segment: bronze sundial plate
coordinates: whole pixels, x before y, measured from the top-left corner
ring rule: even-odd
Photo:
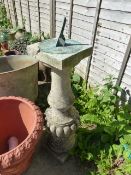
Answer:
[[[65,49],[66,46],[62,47],[56,47],[56,42],[54,46],[46,45],[50,43],[49,39],[47,43],[47,39],[42,45],[40,42],[39,49],[40,47],[40,52],[36,55],[36,59],[37,59],[47,65],[52,68],[56,68],[60,70],[61,70],[65,67],[69,66],[74,66],[79,63],[82,59],[87,57],[91,55],[92,51],[92,46],[87,44],[84,44],[72,46],[67,46],[67,48]],[[74,42],[77,43],[79,42]],[[46,47],[43,47],[44,46]],[[48,46],[50,47],[47,47]],[[80,47],[77,47],[78,46]]]
[[[41,42],[39,46],[40,50],[40,51],[53,54],[70,54],[75,53],[82,49],[83,45],[80,42],[69,39],[66,39],[65,44],[65,46],[62,46],[56,47],[57,39],[56,38],[52,39],[44,40],[45,41]]]

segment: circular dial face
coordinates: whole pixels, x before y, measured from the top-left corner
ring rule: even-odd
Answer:
[[[77,52],[82,49],[82,44],[80,42],[69,39],[68,38],[65,42],[65,46],[62,46],[56,47],[57,39],[47,39],[49,40],[42,41],[39,45],[40,51],[47,52],[45,53],[60,54],[69,54]]]

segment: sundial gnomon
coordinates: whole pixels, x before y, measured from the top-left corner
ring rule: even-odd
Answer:
[[[40,50],[41,51],[53,54],[69,54],[77,52],[81,49],[82,49],[82,44],[80,42],[70,39],[65,39],[64,32],[65,27],[66,23],[66,17],[64,17],[64,19],[62,27],[58,38],[56,38],[45,40],[42,42],[41,42],[39,46]]]

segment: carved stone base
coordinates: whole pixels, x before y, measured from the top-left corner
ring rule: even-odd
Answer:
[[[70,137],[59,137],[50,135],[48,142],[48,145],[50,149],[54,152],[58,154],[66,153],[67,152],[74,146],[75,142],[75,134],[73,131],[73,133],[68,136]]]
[[[59,154],[66,153],[74,146],[75,142],[75,133],[76,129],[79,124],[79,114],[77,110],[72,106],[72,107],[65,112],[65,111],[63,112],[59,110],[52,108],[48,108],[45,113],[46,115],[47,125],[48,129],[49,127],[50,133],[48,141],[49,148],[55,153]]]
[[[65,160],[66,162],[69,157],[69,155],[66,151],[66,153],[62,153],[60,154],[56,153],[50,149],[50,148],[47,143],[46,150],[52,154],[52,156],[56,158],[59,162],[63,164],[64,162],[65,164]]]

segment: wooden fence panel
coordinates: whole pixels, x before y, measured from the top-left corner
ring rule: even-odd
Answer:
[[[40,20],[41,32],[44,32],[46,34],[50,34],[50,0],[39,0],[40,14]]]
[[[23,16],[22,11],[21,0],[15,0],[15,4],[17,16],[18,22],[18,26],[23,27]]]
[[[22,0],[21,1],[22,15],[23,20],[23,24],[25,27],[26,31],[29,31],[27,32],[31,31],[31,27],[30,14],[29,1],[27,0],[28,1]]]
[[[65,37],[67,38],[71,36],[71,38],[86,44],[93,44],[94,47],[91,62],[91,66],[89,66],[89,60],[90,59],[86,58],[79,63],[76,67],[76,72],[80,74],[85,80],[89,72],[88,82],[92,85],[99,84],[103,84],[103,78],[110,74],[117,78],[119,74],[122,64],[128,43],[131,33],[131,0],[122,1],[124,0],[102,0],[99,16],[97,20],[98,11],[99,13],[98,3],[101,0],[87,0],[83,1],[79,0],[28,0],[3,0],[7,11],[8,18],[10,18],[15,27],[18,18],[18,25],[23,26],[25,20],[25,26],[27,31],[32,31],[33,33],[37,33],[44,32],[45,34],[49,34],[53,37],[58,36],[60,32],[62,25],[64,16],[68,17],[67,18],[67,22],[65,30]],[[131,91],[131,85],[130,81],[131,77],[131,55],[128,62],[125,66],[125,71],[121,83],[124,88],[126,86]],[[15,1],[15,5],[17,16],[17,20],[15,17],[13,3],[11,2]],[[97,26],[94,25],[97,24]]]
[[[97,2],[96,0],[87,0],[83,2],[83,1],[78,0],[74,0],[73,14],[72,21],[72,31],[71,38],[81,42],[82,43],[87,44],[91,44],[92,39],[93,35],[92,34],[93,26],[95,19],[96,8]],[[85,80],[87,76],[87,66],[89,63],[88,61],[89,59],[90,58],[86,58],[80,62],[76,67],[76,72],[81,75]]]
[[[32,33],[39,33],[39,24],[38,20],[39,16],[38,7],[37,0],[29,0],[29,6],[31,17],[31,29]]]
[[[15,10],[15,0],[8,0],[7,3],[8,1],[8,6],[10,13],[10,17],[12,24],[12,25],[16,27],[17,25],[17,20]]]
[[[131,13],[128,13],[131,11],[130,8],[131,3],[129,3],[129,7],[128,6],[124,1],[120,0],[117,1],[113,0],[102,0],[101,8],[98,25],[97,28],[97,32],[94,47],[93,54],[89,76],[89,83],[92,84],[103,84],[103,80],[106,76],[110,74],[117,78],[119,74],[120,68],[121,68],[125,52],[126,52],[127,45],[130,37],[131,31],[129,24],[130,23]],[[128,70],[126,69],[125,73]],[[129,73],[129,68],[128,71]]]
[[[9,18],[12,23],[11,19],[11,16],[9,7],[8,0],[4,0],[4,4],[6,9],[8,20]]]
[[[63,22],[64,17],[68,18],[67,19],[67,20],[64,33],[65,37],[68,38],[69,21],[70,9],[70,1],[66,1],[56,0],[56,37],[58,37],[61,30],[61,29]]]

